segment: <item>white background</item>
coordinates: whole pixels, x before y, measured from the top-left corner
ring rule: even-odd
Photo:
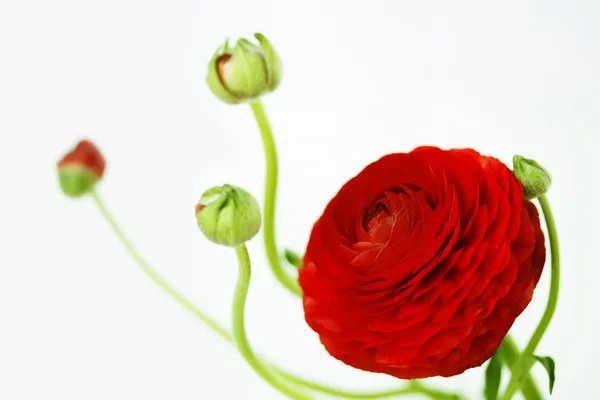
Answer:
[[[0,400],[65,399],[282,399],[255,375],[235,352],[170,299],[141,273],[88,199],[68,200],[58,190],[54,163],[83,135],[96,141],[108,159],[108,170],[99,190],[123,227],[150,262],[189,297],[227,325],[236,270],[234,251],[209,244],[198,231],[193,216],[194,204],[206,187],[227,182],[242,185],[262,199],[264,163],[259,134],[248,106],[227,106],[214,99],[204,82],[207,61],[225,37],[249,36],[257,30],[266,34],[280,52],[286,72],[280,90],[264,99],[275,130],[281,158],[281,179],[277,225],[280,245],[302,251],[313,222],[339,186],[368,163],[389,152],[408,151],[419,144],[475,148],[509,163],[516,152],[536,159],[551,170],[554,180],[550,195],[560,232],[563,255],[563,277],[559,309],[538,353],[553,355],[558,366],[554,399],[600,399],[597,368],[600,335],[598,241],[598,146],[600,91],[599,3],[594,1],[481,1],[459,2],[346,1],[60,0],[46,1],[0,0],[0,375]],[[273,359],[306,376],[348,388],[372,389],[399,385],[395,379],[352,370],[329,357],[304,322],[299,302],[276,284],[266,265],[260,238],[249,243],[256,269],[248,304],[248,331],[253,344]],[[536,325],[547,299],[548,268],[530,306],[512,330],[522,346]],[[474,369],[458,377],[432,382],[464,390],[472,399],[480,399],[484,370]],[[545,389],[547,380],[540,366],[534,367],[539,384]]]

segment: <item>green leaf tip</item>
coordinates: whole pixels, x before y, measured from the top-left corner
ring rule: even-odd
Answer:
[[[299,269],[302,265],[302,257],[297,254],[289,249],[285,249],[284,254],[284,256],[287,262],[293,266]]]
[[[540,356],[534,355],[535,359],[543,366],[548,374],[549,380],[549,393],[552,394],[555,382],[555,362],[552,357],[546,356]]]
[[[487,367],[485,371],[485,383],[484,394],[485,400],[497,400],[501,381],[502,371],[502,363],[498,354],[495,354],[490,360]]]

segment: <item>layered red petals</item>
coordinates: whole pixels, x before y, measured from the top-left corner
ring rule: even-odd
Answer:
[[[501,162],[468,149],[446,151],[431,147],[420,147],[407,154],[391,154],[366,167],[360,174],[346,183],[328,205],[313,229],[300,273],[300,283],[304,292],[304,309],[307,322],[319,335],[322,343],[332,356],[359,369],[385,373],[404,379],[454,375],[481,364],[493,355],[516,318],[528,306],[545,262],[544,240],[536,208],[523,197],[523,189],[512,172]]]

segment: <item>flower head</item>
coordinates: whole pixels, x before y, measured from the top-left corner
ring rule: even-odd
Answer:
[[[261,218],[260,209],[257,202],[252,195],[240,188],[229,185],[211,188],[204,192],[195,209],[196,217],[199,228],[208,239],[218,244],[235,247],[253,238],[259,231],[261,224]]]
[[[480,365],[493,355],[515,320],[530,302],[545,261],[544,239],[535,205],[523,198],[523,188],[512,172],[499,161],[470,149],[444,150],[432,147],[422,147],[405,154],[390,154],[371,164],[344,185],[331,201],[313,228],[300,272],[305,318],[331,355],[356,368],[389,374],[404,379],[454,375]]]
[[[239,39],[234,47],[229,47],[228,41],[215,52],[208,66],[207,83],[212,91],[218,98],[227,103],[234,104],[255,100],[259,97],[276,89],[281,81],[282,69],[279,57],[265,36],[259,33],[254,35],[258,41],[258,46],[245,39]]]
[[[81,140],[77,145],[58,162],[58,168],[59,182],[62,190],[68,197],[79,197],[89,192],[94,186],[103,176],[106,164],[104,158],[96,146],[90,140]]]

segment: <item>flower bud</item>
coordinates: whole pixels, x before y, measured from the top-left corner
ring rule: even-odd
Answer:
[[[211,90],[218,98],[227,103],[234,104],[255,100],[259,97],[275,90],[281,81],[282,69],[279,57],[267,39],[260,32],[254,34],[260,45],[255,45],[245,39],[238,40],[234,48],[229,47],[228,41],[216,51],[211,60],[208,67],[207,82]]]
[[[58,163],[58,168],[59,182],[62,190],[67,196],[76,198],[88,193],[103,176],[106,164],[104,158],[96,146],[91,142],[87,140],[82,140],[77,144],[75,148],[65,155]]]
[[[548,171],[535,161],[516,154],[513,158],[513,168],[515,175],[522,185],[524,190],[524,196],[528,199],[534,199],[546,193],[551,185],[551,177]]]
[[[258,232],[261,225],[261,216],[258,204],[254,197],[243,189],[229,185],[215,187],[205,191],[196,207],[196,217],[199,228],[208,239],[218,244],[235,247],[253,238]]]

